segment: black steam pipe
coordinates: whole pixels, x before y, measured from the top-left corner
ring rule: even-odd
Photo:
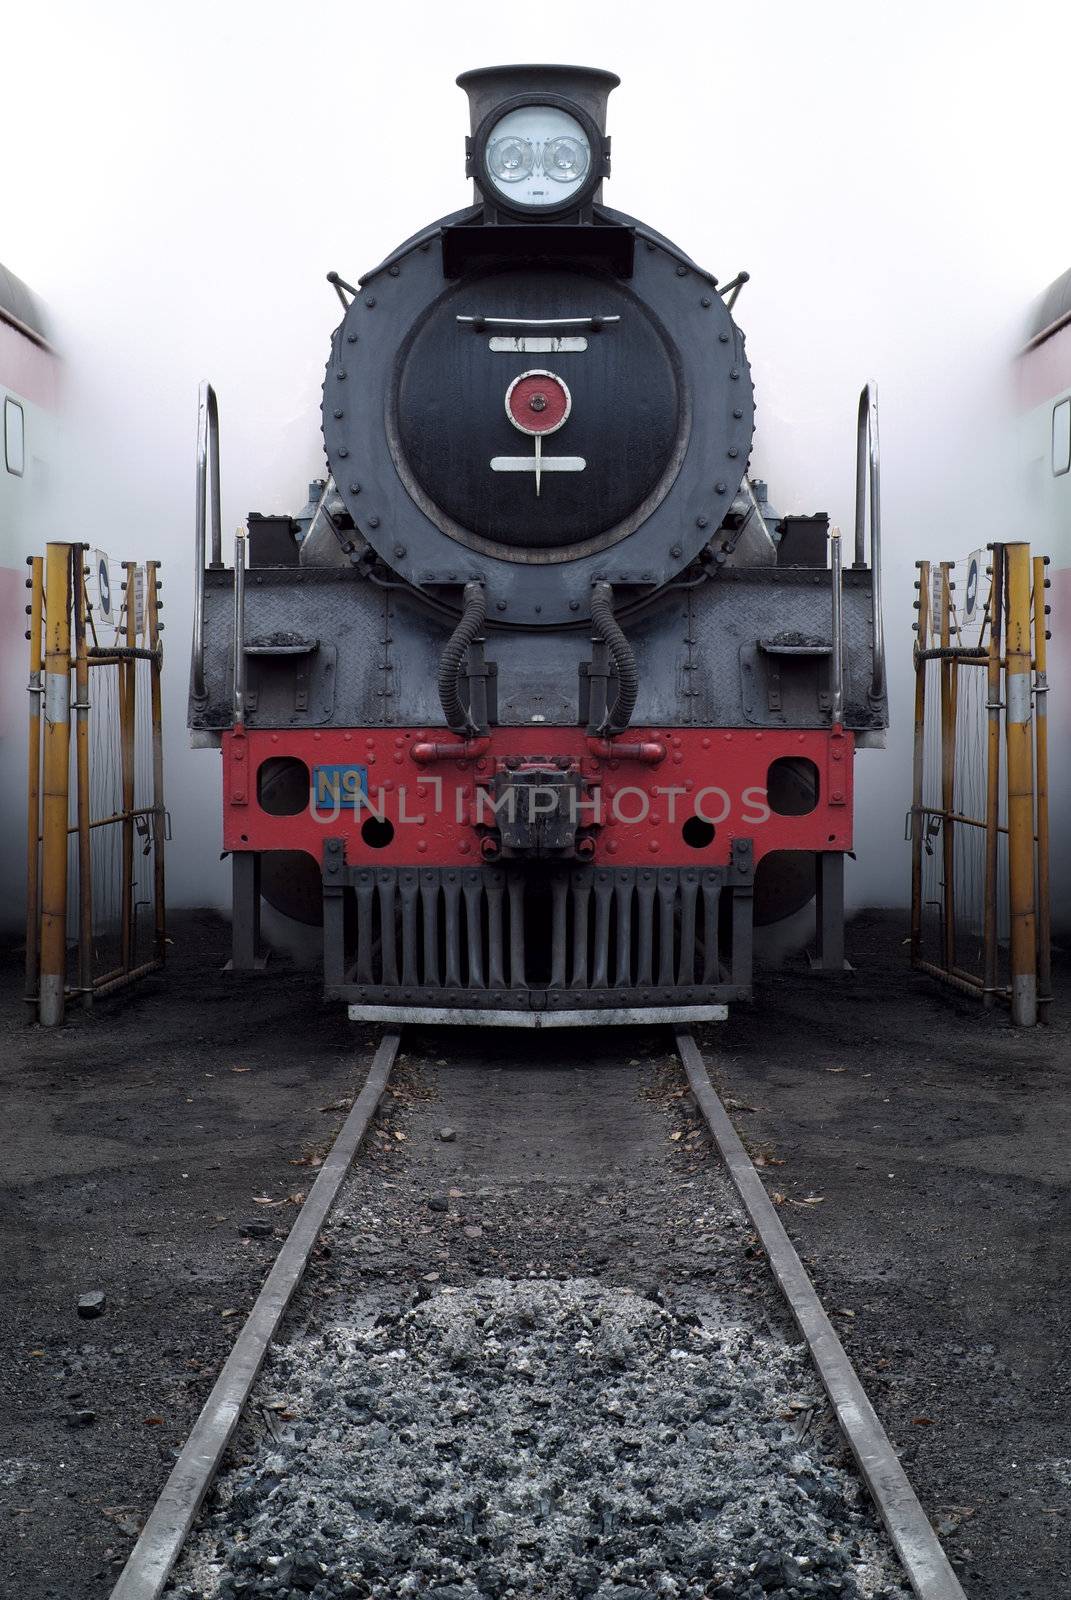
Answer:
[[[633,650],[615,617],[613,606],[613,588],[608,582],[598,582],[593,586],[591,610],[592,622],[596,634],[606,645],[618,675],[618,691],[613,707],[608,710],[598,731],[611,736],[621,733],[628,727],[635,707],[638,691],[638,673]]]
[[[486,610],[485,592],[482,583],[471,582],[465,585],[463,614],[442,652],[438,676],[438,691],[447,726],[455,733],[474,734],[480,731],[462,700],[459,687],[459,676],[471,645],[482,631]]]

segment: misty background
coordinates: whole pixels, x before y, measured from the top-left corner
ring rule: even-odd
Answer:
[[[82,539],[118,558],[164,562],[166,788],[175,833],[168,866],[173,904],[225,903],[229,879],[220,863],[219,754],[187,749],[185,710],[192,589],[195,418],[198,380],[209,377],[220,396],[225,557],[248,511],[297,511],[310,479],[322,474],[319,387],[339,306],[327,270],[353,281],[424,223],[470,202],[463,157],[468,107],[453,79],[462,69],[511,61],[560,61],[611,68],[624,80],[609,100],[614,169],[604,199],[659,229],[725,282],[743,267],[752,274],[734,313],[747,335],[759,409],[753,468],[780,512],[827,510],[846,532],[852,527],[856,397],[868,377],[880,384],[886,614],[893,720],[888,749],[859,757],[853,903],[898,905],[909,897],[904,816],[910,801],[912,585],[916,558],[952,558],[995,538],[1028,538],[1017,490],[1010,362],[1030,300],[1071,263],[1066,96],[1071,20],[1057,5],[761,3],[719,10],[679,3],[505,7],[483,3],[393,5],[186,0],[167,9],[107,0],[92,7],[43,1],[3,17],[4,144],[0,259],[44,299],[66,368],[67,435],[39,538]]]

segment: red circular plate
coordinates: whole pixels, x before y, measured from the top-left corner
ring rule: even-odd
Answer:
[[[534,370],[522,374],[511,383],[506,395],[506,409],[511,422],[523,433],[533,435],[553,432],[565,422],[571,409],[571,397],[565,382],[555,375],[545,371]]]

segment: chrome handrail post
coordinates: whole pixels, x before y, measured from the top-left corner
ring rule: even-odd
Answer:
[[[233,716],[235,728],[244,726],[245,714],[245,601],[246,533],[240,529],[236,535],[234,562],[234,651],[233,674]]]
[[[843,677],[843,613],[841,533],[838,527],[833,526],[829,533],[831,564],[831,642],[832,650],[831,673],[831,721],[834,729],[839,730],[843,725],[844,700]]]
[[[222,566],[218,404],[214,390],[206,380],[199,386],[196,467],[194,592],[191,671],[191,698],[202,705],[208,698],[205,677],[205,591],[206,537],[209,501],[209,470],[211,466],[211,516],[212,566]]]
[[[878,387],[872,380],[862,389],[859,400],[857,427],[854,564],[860,568],[866,567],[865,528],[867,501],[867,480],[869,476],[870,549],[873,613],[872,638],[873,669],[869,695],[872,702],[883,700],[886,690],[885,642],[882,603],[882,571]]]

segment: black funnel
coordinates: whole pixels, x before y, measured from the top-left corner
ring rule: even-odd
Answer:
[[[602,69],[559,65],[513,65],[475,69],[461,74],[456,81],[465,91],[469,99],[472,134],[497,106],[518,95],[552,94],[571,101],[587,113],[605,136],[608,94],[621,82],[616,74]]]

